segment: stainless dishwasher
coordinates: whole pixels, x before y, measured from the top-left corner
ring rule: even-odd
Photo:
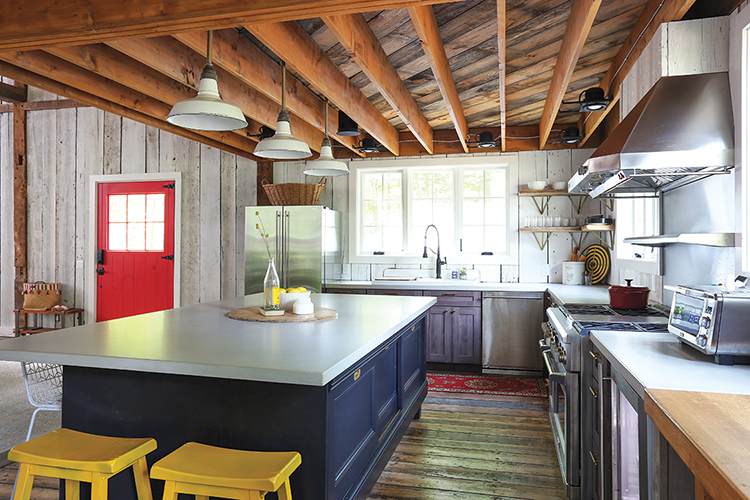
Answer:
[[[530,292],[499,291],[482,293],[482,360],[483,372],[488,373],[533,371],[538,372],[542,371],[543,362],[537,345],[542,336],[541,328],[544,318],[544,292]]]

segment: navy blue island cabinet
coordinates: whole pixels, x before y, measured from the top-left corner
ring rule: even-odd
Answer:
[[[359,360],[325,386],[314,386],[111,369],[64,366],[64,394],[62,423],[64,427],[103,435],[154,437],[159,447],[147,457],[149,465],[189,441],[231,448],[264,451],[299,451],[302,456],[302,465],[290,476],[294,500],[335,500],[366,499],[411,421],[418,417],[426,392],[425,318],[423,314],[393,336]],[[110,479],[110,499],[136,499],[132,473],[127,472]],[[152,479],[154,498],[162,498],[163,483]]]

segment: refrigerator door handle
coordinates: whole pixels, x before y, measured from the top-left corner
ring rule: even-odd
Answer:
[[[276,235],[274,245],[275,243],[275,260],[277,267],[277,271],[280,276],[280,282],[283,283],[283,272],[284,272],[281,260],[280,259],[281,241],[282,235],[281,228],[282,230],[281,221],[281,212],[276,210]]]
[[[289,280],[289,269],[290,247],[290,212],[285,210],[284,214],[285,218],[283,226],[284,234],[284,253],[283,253],[285,261],[284,264],[284,272],[283,285],[286,289],[290,286],[288,282]]]

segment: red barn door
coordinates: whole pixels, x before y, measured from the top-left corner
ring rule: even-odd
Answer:
[[[165,181],[152,182],[104,183],[98,185],[97,288],[97,321],[102,321],[172,308],[174,301],[174,215],[175,193],[174,186]]]

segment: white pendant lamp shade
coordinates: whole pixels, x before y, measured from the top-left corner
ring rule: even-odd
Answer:
[[[197,97],[178,102],[173,107],[167,117],[167,122],[184,128],[209,131],[226,131],[235,130],[247,127],[247,122],[241,110],[237,107],[221,99],[218,89],[217,77],[211,61],[211,52],[212,32],[209,32],[207,43],[207,62],[202,73]]]
[[[296,160],[310,157],[312,153],[306,143],[291,136],[289,117],[286,110],[282,109],[277,122],[277,127],[274,136],[264,139],[257,144],[253,153],[256,156],[264,158],[275,159]]]
[[[306,168],[303,173],[308,175],[319,176],[336,176],[349,174],[349,168],[345,162],[335,159],[332,154],[332,146],[329,138],[327,136],[323,141],[319,158],[307,163]]]
[[[276,132],[272,137],[261,140],[256,146],[253,152],[254,155],[263,158],[289,160],[297,160],[310,157],[312,154],[307,144],[300,140],[291,136],[290,119],[286,109],[285,84],[286,74],[284,61],[281,62],[282,76],[282,107],[277,120]]]
[[[330,176],[349,175],[349,170],[347,164],[334,158],[332,152],[332,146],[328,134],[328,101],[326,97],[325,104],[325,135],[321,147],[319,158],[307,163],[306,168],[303,173],[308,175],[319,176]]]

